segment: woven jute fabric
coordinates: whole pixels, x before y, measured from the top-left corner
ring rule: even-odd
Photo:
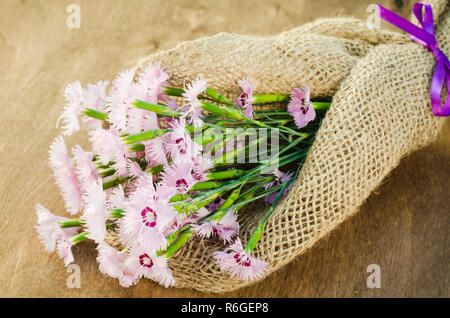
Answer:
[[[269,263],[269,272],[275,271],[306,251],[347,218],[357,212],[359,207],[405,155],[431,142],[437,135],[445,120],[432,115],[430,101],[430,84],[435,64],[434,56],[421,46],[411,41],[406,35],[377,28],[370,28],[365,22],[351,18],[321,19],[274,36],[266,37],[221,33],[214,36],[179,44],[172,49],[158,52],[142,60],[138,68],[157,61],[172,75],[172,85],[179,85],[200,75],[208,79],[210,86],[221,92],[232,95],[237,93],[237,81],[245,76],[257,82],[256,93],[290,93],[292,88],[306,85],[311,88],[312,96],[334,96],[332,104],[324,119],[298,178],[291,190],[279,204],[269,221],[254,256]],[[179,288],[186,287],[208,292],[227,292],[250,283],[232,279],[227,273],[222,273],[212,257],[212,252],[224,246],[216,240],[202,240],[195,238],[169,261]],[[430,1],[433,7],[438,42],[442,51],[450,57],[450,13],[448,1]],[[243,210],[240,214],[240,236],[244,244],[268,207],[262,205],[257,208]]]

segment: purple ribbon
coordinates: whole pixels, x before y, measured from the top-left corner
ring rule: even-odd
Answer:
[[[380,17],[392,24],[412,35],[411,39],[423,46],[435,56],[436,60],[436,67],[432,79],[430,91],[432,111],[435,116],[450,116],[450,63],[448,58],[439,48],[435,37],[433,21],[433,14],[431,5],[427,3],[417,2],[413,8],[413,12],[420,24],[422,28],[417,26],[400,16],[378,4],[379,13]],[[447,90],[447,98],[441,107],[441,94],[445,83]]]

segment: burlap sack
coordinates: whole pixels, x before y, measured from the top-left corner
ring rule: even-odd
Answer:
[[[271,37],[250,36],[224,33],[180,44],[170,50],[158,52],[144,59],[139,68],[150,62],[158,62],[172,74],[172,84],[178,85],[201,74],[208,78],[211,87],[229,94],[236,93],[237,81],[246,76],[258,82],[256,92],[272,92],[289,94],[292,88],[305,84],[311,88],[312,96],[334,96],[334,100],[324,120],[297,181],[268,222],[265,232],[253,255],[269,263],[269,271],[273,272],[303,253],[356,211],[363,202],[405,155],[427,144],[436,137],[444,122],[444,118],[436,118],[431,112],[429,88],[435,64],[434,56],[421,46],[413,42],[405,34],[378,29],[371,30],[365,22],[350,18],[321,19]],[[212,252],[223,247],[217,241],[195,239],[170,260],[178,287],[187,287],[207,292],[226,292],[249,284],[236,280],[221,272],[212,257]],[[450,57],[450,12],[447,1],[433,0],[432,4],[437,28],[437,39],[443,52]],[[245,243],[266,208],[262,207],[259,211],[244,211],[240,217],[240,235]]]

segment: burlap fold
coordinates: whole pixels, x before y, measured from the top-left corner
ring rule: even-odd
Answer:
[[[208,79],[211,87],[229,94],[236,93],[237,81],[246,76],[258,82],[256,92],[272,92],[288,94],[295,87],[308,84],[314,96],[334,96],[333,102],[324,120],[297,181],[289,193],[277,207],[254,254],[269,263],[269,271],[273,272],[307,250],[347,218],[357,212],[358,208],[405,155],[427,144],[435,138],[444,122],[443,118],[434,117],[431,111],[429,88],[435,64],[434,56],[403,34],[379,29],[370,29],[365,22],[350,18],[318,19],[317,20],[275,36],[265,37],[221,33],[214,36],[179,44],[173,49],[158,52],[144,59],[139,66],[158,61],[172,76],[172,85],[183,85],[183,81],[202,75]],[[212,257],[212,252],[221,246],[217,241],[195,239],[170,260],[178,287],[188,287],[207,292],[226,292],[249,284],[232,278],[221,272]],[[437,28],[437,37],[441,50],[450,57],[450,13],[447,0],[433,0],[432,4]],[[264,206],[258,211],[248,211],[240,215],[240,235],[245,243],[257,223],[258,217],[264,215]]]

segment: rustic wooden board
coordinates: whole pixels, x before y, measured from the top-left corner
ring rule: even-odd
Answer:
[[[116,280],[102,277],[97,267],[94,244],[75,247],[75,259],[81,270],[81,289],[68,289],[65,281],[70,274],[56,255],[46,253],[33,230],[36,220],[34,205],[40,202],[56,213],[63,213],[63,203],[47,166],[47,150],[56,133],[55,124],[63,105],[62,93],[66,84],[79,79],[83,83],[112,78],[117,71],[132,65],[133,61],[158,49],[171,47],[180,41],[193,39],[223,31],[256,34],[274,34],[321,16],[352,15],[364,18],[368,15],[365,8],[374,1],[333,0],[297,1],[135,1],[81,1],[81,29],[67,29],[66,24],[68,1],[8,1],[0,3],[0,116],[1,120],[0,139],[1,162],[0,169],[0,297],[198,297],[213,296],[186,289],[165,289],[152,282],[143,280],[137,286],[126,289],[119,286]],[[436,143],[407,157],[355,216],[341,226],[307,253],[263,281],[246,288],[220,296],[235,297],[264,297],[389,296],[449,296],[449,251],[450,127],[448,123],[441,137]],[[381,269],[381,289],[369,289],[366,285],[368,264],[379,264]],[[380,1],[405,16],[409,14],[413,1]],[[84,134],[80,134],[68,140],[87,145]]]

